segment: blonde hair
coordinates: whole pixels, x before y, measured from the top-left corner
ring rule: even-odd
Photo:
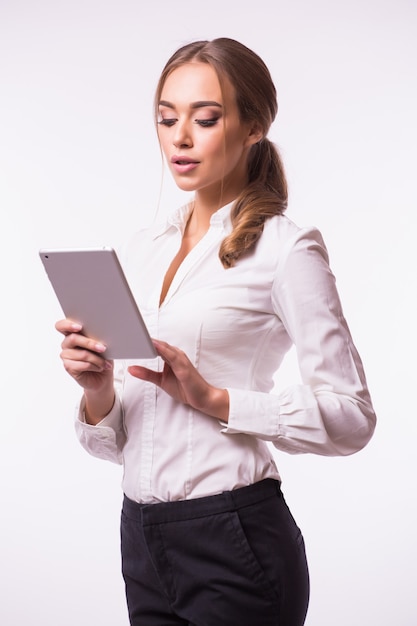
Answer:
[[[210,64],[216,72],[222,85],[222,79],[225,75],[234,88],[240,117],[243,122],[254,122],[261,131],[263,139],[251,147],[248,160],[248,182],[234,203],[231,214],[233,230],[221,243],[219,254],[220,260],[225,268],[232,267],[241,256],[254,248],[263,230],[265,220],[273,216],[282,214],[286,210],[288,199],[288,189],[283,165],[277,148],[266,136],[278,110],[276,90],[268,69],[260,57],[241,43],[229,38],[218,38],[211,41],[197,41],[179,48],[166,63],[158,83],[155,96],[155,116],[157,116],[158,106],[165,81],[171,72],[185,63],[196,61]]]

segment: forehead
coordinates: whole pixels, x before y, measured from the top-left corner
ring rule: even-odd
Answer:
[[[172,71],[167,78],[162,88],[161,95],[161,100],[166,100],[173,103],[177,102],[189,103],[199,101],[215,101],[221,104],[233,98],[234,92],[232,87],[228,80],[223,79],[223,90],[216,72],[212,66],[207,63],[197,62],[190,62],[179,67]]]

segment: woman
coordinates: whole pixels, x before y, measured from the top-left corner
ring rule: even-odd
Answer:
[[[125,251],[123,264],[160,358],[143,363],[113,363],[105,359],[105,346],[82,335],[82,328],[66,319],[56,324],[64,337],[61,355],[66,369],[85,390],[76,424],[81,444],[93,455],[123,464],[122,563],[131,625],[299,626],[305,622],[309,591],[308,571],[302,536],[283,499],[278,472],[268,442],[285,452],[348,455],[362,448],[371,438],[376,422],[362,366],[345,322],[323,240],[316,228],[300,229],[283,215],[287,204],[287,189],[281,159],[266,135],[277,111],[276,93],[268,69],[255,53],[232,39],[195,42],[177,50],[163,69],[155,100],[159,142],[176,183],[184,191],[193,192],[193,200],[162,223],[134,235]],[[303,383],[272,393],[274,375],[290,346],[295,343]]]

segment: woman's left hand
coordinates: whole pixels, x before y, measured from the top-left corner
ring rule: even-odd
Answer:
[[[140,379],[154,383],[176,400],[223,421],[227,423],[229,410],[229,396],[226,389],[217,388],[211,385],[202,377],[183,351],[164,342],[153,340],[157,352],[164,362],[164,369],[160,372],[140,366],[129,366],[128,370],[130,374]]]

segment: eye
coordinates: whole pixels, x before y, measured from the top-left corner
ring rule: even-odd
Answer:
[[[220,117],[213,117],[215,118],[207,119],[197,119],[196,118],[195,123],[203,127],[211,127],[215,125],[218,122],[219,118]]]
[[[174,118],[163,118],[159,120],[158,119],[158,124],[161,125],[170,127],[174,125],[177,120]]]

